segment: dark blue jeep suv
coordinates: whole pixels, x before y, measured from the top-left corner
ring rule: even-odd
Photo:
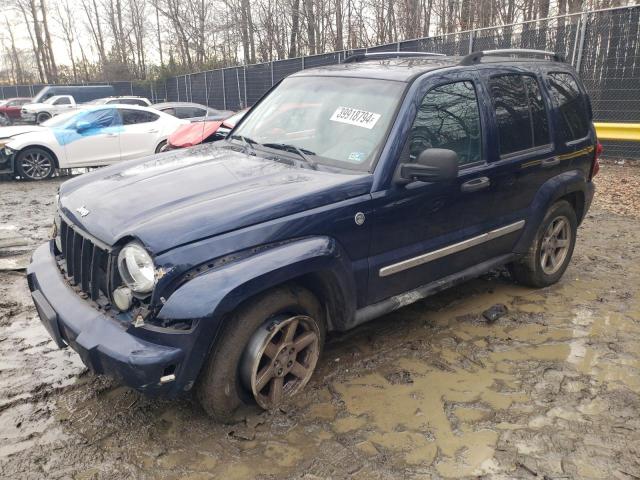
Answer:
[[[351,57],[342,64],[301,71],[283,80],[261,99],[223,142],[153,156],[96,171],[66,182],[60,188],[53,240],[35,250],[28,272],[29,287],[43,324],[60,347],[71,346],[94,372],[113,375],[123,383],[149,394],[175,395],[194,388],[205,410],[218,420],[229,421],[241,405],[255,403],[268,410],[300,390],[312,377],[327,331],[343,331],[501,265],[508,265],[515,281],[538,288],[553,284],[562,276],[572,256],[578,227],[592,201],[599,154],[589,100],[574,69],[549,52],[508,50],[475,53],[463,58],[409,52]]]

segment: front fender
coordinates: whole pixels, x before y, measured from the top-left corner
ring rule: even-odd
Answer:
[[[518,254],[525,254],[528,250],[545,215],[552,204],[560,198],[572,193],[577,192],[582,192],[587,208],[593,194],[593,188],[583,172],[579,170],[571,170],[558,175],[547,180],[538,190],[529,208],[529,212],[524,230],[513,251]]]
[[[223,319],[242,302],[267,289],[305,274],[322,272],[328,273],[335,282],[331,290],[338,292],[347,299],[343,307],[352,317],[355,313],[355,284],[349,264],[349,260],[342,248],[334,239],[327,237],[310,237],[284,244],[243,259],[208,271],[196,277],[179,287],[167,300],[158,314],[160,320],[199,319],[192,336],[193,345],[180,371],[181,381],[188,389],[194,383],[211,347],[220,334]]]
[[[168,298],[158,314],[159,320],[170,320],[211,319],[216,324],[227,313],[231,312],[242,302],[262,291],[304,275],[323,272],[331,274],[332,280],[339,283],[338,287],[343,294],[347,311],[355,312],[355,284],[349,259],[340,245],[332,238],[322,236],[305,238],[277,246],[235,262],[215,268],[197,276],[181,286]]]

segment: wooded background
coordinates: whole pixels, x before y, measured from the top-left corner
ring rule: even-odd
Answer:
[[[596,120],[614,122],[640,122],[640,6],[632,6],[532,20],[513,24],[460,31],[401,41],[396,41],[361,49],[347,49],[328,53],[282,59],[247,65],[218,68],[155,79],[128,81],[109,81],[119,95],[138,95],[147,97],[153,101],[192,101],[216,108],[236,110],[252,105],[273,85],[285,77],[302,69],[338,63],[351,54],[367,51],[422,51],[443,53],[451,55],[464,55],[476,50],[500,48],[529,48],[554,51],[563,55],[579,72],[590,95]],[[640,142],[604,142],[606,157],[640,159]],[[37,83],[0,87],[0,98],[19,96],[34,96],[45,84]]]
[[[335,51],[350,50],[423,37],[434,36],[579,12],[630,4],[631,0],[4,0],[0,18],[0,83],[12,84],[138,80],[165,78],[176,74],[284,59]]]

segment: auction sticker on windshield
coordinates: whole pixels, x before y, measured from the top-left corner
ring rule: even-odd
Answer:
[[[373,128],[378,120],[381,116],[380,114],[347,107],[339,106],[333,114],[330,119],[332,121],[353,125],[369,129]]]

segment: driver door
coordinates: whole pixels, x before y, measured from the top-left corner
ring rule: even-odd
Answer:
[[[121,123],[119,114],[115,108],[98,109],[79,114],[77,120],[63,132],[59,132],[58,139],[64,146],[68,165],[62,168],[109,165],[120,160],[120,137]]]
[[[449,149],[458,153],[459,173],[454,181],[445,183],[415,181],[405,185],[394,181],[387,189],[373,193],[374,205],[370,261],[368,300],[370,304],[414,289],[463,270],[484,260],[483,245],[473,247],[473,242],[465,243],[492,228],[487,221],[491,215],[490,188],[490,174],[487,168],[481,106],[478,101],[478,82],[472,72],[462,76],[455,74],[426,79],[416,95],[416,114],[398,163],[414,162],[422,151],[429,148]]]

